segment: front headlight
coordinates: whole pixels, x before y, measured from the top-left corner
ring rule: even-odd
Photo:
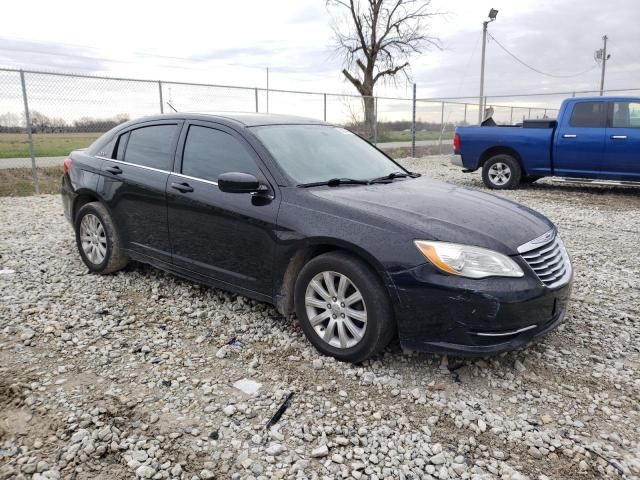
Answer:
[[[434,241],[418,241],[414,242],[416,246],[427,259],[441,271],[454,275],[477,279],[493,276],[516,277],[523,277],[524,273],[518,264],[506,255],[487,249],[474,246]]]

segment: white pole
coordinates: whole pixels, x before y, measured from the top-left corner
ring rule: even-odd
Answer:
[[[478,124],[481,124],[483,120],[484,83],[485,58],[486,43],[488,20],[483,23],[483,29],[482,48],[481,59],[480,82],[479,107],[478,120]]]

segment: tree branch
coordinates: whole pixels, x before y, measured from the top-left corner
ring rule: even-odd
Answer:
[[[393,76],[399,72],[400,71],[409,66],[409,62],[406,62],[401,65],[395,67],[380,71],[375,75],[374,80],[374,84],[376,83],[379,78],[386,76]]]

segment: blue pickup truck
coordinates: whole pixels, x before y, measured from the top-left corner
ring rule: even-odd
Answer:
[[[512,189],[523,183],[531,183],[543,177],[554,176],[586,180],[602,180],[628,183],[640,181],[640,98],[618,97],[596,97],[592,98],[570,98],[562,103],[557,120],[525,120],[521,126],[482,126],[458,127],[455,131],[453,164],[463,167],[463,172],[471,172],[481,168],[483,181],[487,187],[495,189]]]

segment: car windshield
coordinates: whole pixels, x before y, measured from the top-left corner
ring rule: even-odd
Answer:
[[[360,180],[368,180],[406,171],[358,136],[343,128],[323,125],[274,125],[257,127],[253,130],[286,174],[298,184],[320,183],[335,179]]]

